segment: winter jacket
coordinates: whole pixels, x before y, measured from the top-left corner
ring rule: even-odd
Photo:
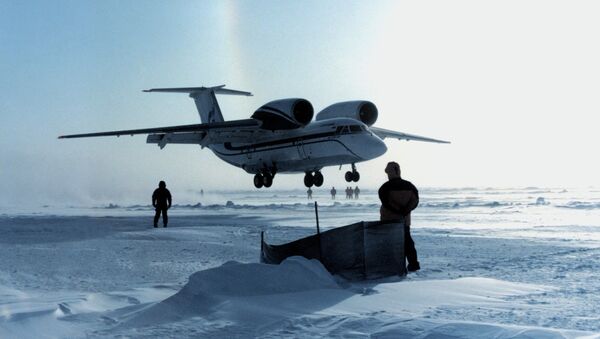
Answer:
[[[168,208],[171,206],[172,198],[170,193],[168,189],[158,187],[154,192],[152,196],[152,202],[154,207],[163,209]]]
[[[419,202],[418,190],[416,188],[411,182],[398,178],[394,178],[383,184],[378,191],[379,197],[382,203],[380,210],[380,221],[400,220],[404,220],[405,226],[410,226],[411,222],[410,212],[416,208]]]

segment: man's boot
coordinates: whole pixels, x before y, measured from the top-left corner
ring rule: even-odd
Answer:
[[[414,263],[409,263],[407,267],[407,270],[410,272],[414,272],[418,270],[420,270],[420,265],[418,261]]]

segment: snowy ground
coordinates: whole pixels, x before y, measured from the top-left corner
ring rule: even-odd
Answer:
[[[413,233],[423,270],[405,277],[350,284],[328,274],[318,262],[295,257],[278,266],[258,264],[260,232],[265,231],[269,243],[282,243],[314,233],[314,210],[301,191],[280,192],[272,191],[222,193],[193,197],[171,209],[170,228],[150,228],[152,213],[149,207],[112,202],[92,207],[70,207],[50,206],[30,209],[0,208],[0,338],[115,337],[322,337],[481,337],[600,337],[600,192],[592,189],[463,189],[421,189],[421,205],[413,218]],[[339,226],[361,220],[377,220],[378,204],[375,192],[366,192],[356,202],[339,196],[334,204],[324,191],[314,194],[321,206],[319,212],[322,228]]]

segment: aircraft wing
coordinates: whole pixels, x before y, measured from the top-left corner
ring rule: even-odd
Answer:
[[[259,122],[253,119],[245,119],[241,120],[235,120],[231,121],[210,123],[186,125],[172,126],[141,129],[110,131],[59,136],[58,139],[110,136],[132,135],[141,134],[165,134],[170,133],[174,134],[181,133],[193,133],[213,131],[225,131],[249,128],[255,128],[259,126]]]
[[[262,131],[257,127],[261,124],[253,119],[245,119],[230,121],[199,124],[185,125],[138,129],[100,132],[59,136],[59,139],[92,137],[113,136],[144,134],[148,134],[146,142],[152,144],[156,144],[162,149],[168,144],[196,144],[204,147],[211,144],[227,141],[232,142],[246,142],[251,141],[254,136]]]
[[[427,142],[444,143],[451,143],[448,141],[440,140],[421,136],[398,132],[376,127],[369,127],[370,130],[381,139],[384,139],[389,137],[401,140],[414,140]]]

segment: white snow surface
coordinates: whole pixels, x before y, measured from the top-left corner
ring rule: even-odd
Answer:
[[[278,266],[258,263],[261,230],[269,243],[282,243],[315,233],[313,207],[302,191],[272,192],[221,192],[181,203],[172,209],[169,228],[151,228],[152,210],[147,206],[111,202],[87,207],[45,207],[29,210],[0,207],[0,338],[76,338],[83,337],[170,338],[279,338],[283,337],[306,338],[400,338],[556,338],[600,338],[600,192],[590,189],[421,189],[421,204],[413,216],[413,235],[423,270],[406,276],[351,283],[328,273],[318,261],[292,256]],[[377,192],[365,190],[359,200],[346,200],[339,196],[334,204],[324,190],[314,192],[321,206],[319,213],[322,229],[377,218]]]

